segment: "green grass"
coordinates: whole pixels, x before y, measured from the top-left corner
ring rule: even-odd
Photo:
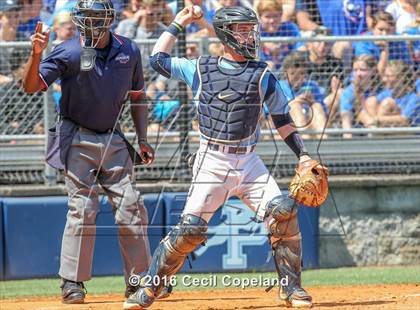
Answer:
[[[376,284],[390,284],[415,283],[420,284],[420,266],[399,266],[395,267],[370,267],[309,270],[303,272],[303,282],[305,287],[314,286],[336,286],[353,285]],[[34,279],[32,280],[24,280],[4,281],[0,282],[0,299],[30,296],[38,296],[59,295],[59,279]],[[86,283],[89,294],[118,293],[123,293],[125,287],[122,275],[112,277],[97,277]],[[262,274],[263,278],[276,278],[274,273],[257,273],[230,273],[231,278],[255,278]],[[179,274],[177,278],[178,283],[175,290],[205,290],[210,287],[187,287],[182,284],[182,279],[186,274]],[[222,277],[226,274],[217,274],[217,286],[210,289],[222,289],[226,287],[222,285]],[[187,274],[195,278],[209,278],[210,274]]]

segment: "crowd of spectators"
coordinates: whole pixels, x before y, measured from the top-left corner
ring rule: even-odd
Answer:
[[[275,73],[290,103],[291,113],[297,125],[303,128],[320,130],[326,126],[342,128],[388,126],[420,126],[420,81],[418,76],[420,60],[420,41],[391,41],[387,40],[369,41],[328,41],[270,42],[270,38],[281,37],[316,37],[366,35],[382,36],[395,34],[420,35],[420,3],[416,0],[201,0],[185,0],[186,5],[198,5],[203,8],[204,18],[186,27],[187,42],[216,36],[212,27],[212,19],[217,9],[224,6],[242,5],[253,8],[259,16],[262,41],[259,58],[267,62],[271,71]],[[76,0],[1,0],[0,5],[0,42],[28,41],[38,21],[42,21],[52,29],[52,39],[57,44],[78,35],[70,14]],[[137,40],[158,38],[172,20],[178,9],[176,0],[112,0],[117,13],[113,32]],[[143,58],[144,73],[147,81],[147,94],[154,103],[151,107],[151,131],[163,126],[167,129],[175,128],[174,121],[180,109],[177,84],[155,74],[149,66],[148,58],[154,43],[141,43],[140,47]],[[19,86],[23,65],[29,53],[27,48],[0,47],[0,99],[12,85]],[[200,53],[199,44],[189,42],[187,46],[187,57],[198,57]],[[217,42],[205,46],[208,53],[221,56],[222,48]],[[57,108],[60,97],[60,81],[53,85],[53,95]]]

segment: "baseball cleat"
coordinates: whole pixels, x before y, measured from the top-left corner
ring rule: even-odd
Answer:
[[[292,308],[311,308],[312,306],[312,301],[308,300],[303,300],[294,299],[290,300],[285,300],[285,303],[287,307]]]
[[[86,291],[83,282],[76,282],[64,279],[62,279],[62,283],[60,287],[62,290],[62,303],[67,304],[83,304],[86,293]]]
[[[163,299],[167,298],[171,295],[173,288],[171,285],[167,285],[169,286],[165,286],[157,297],[156,299]]]
[[[279,294],[280,299],[285,301],[285,303],[287,307],[296,308],[311,308],[312,306],[312,297],[302,288],[296,288],[293,292],[293,293],[288,296],[285,293],[283,289],[280,289]]]
[[[124,310],[143,309],[145,309],[149,307],[153,303],[155,298],[154,297],[152,292],[149,292],[149,290],[144,288],[141,288],[133,294],[129,296],[127,300],[124,302],[123,307]]]
[[[124,293],[125,298],[127,298],[131,295],[135,293],[139,288],[139,286],[128,285],[126,286],[125,295]]]
[[[157,297],[156,299],[163,299],[168,298],[171,294],[173,290],[173,287],[170,285],[166,286],[165,286]],[[126,285],[125,297],[127,298],[131,295],[135,293],[136,293],[137,290],[141,288],[141,286]]]

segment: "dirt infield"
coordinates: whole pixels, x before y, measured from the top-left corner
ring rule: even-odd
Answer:
[[[308,289],[314,299],[314,308],[321,309],[419,309],[420,299],[420,284],[412,284],[410,285],[376,285],[329,287],[313,287]],[[170,298],[156,302],[150,309],[155,310],[181,310],[198,309],[202,310],[259,309],[268,309],[285,308],[282,302],[278,300],[274,289],[268,293],[259,288],[241,290],[219,290],[197,291],[183,291],[175,292]],[[0,310],[28,309],[33,310],[52,310],[71,309],[80,310],[84,309],[95,310],[107,310],[122,309],[123,298],[119,295],[88,295],[85,305],[63,305],[59,302],[58,297],[37,297],[25,299],[0,300]]]

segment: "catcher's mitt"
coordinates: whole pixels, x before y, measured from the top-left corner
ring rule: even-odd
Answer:
[[[297,202],[310,207],[318,207],[326,200],[328,193],[328,168],[322,165],[317,160],[310,159],[310,160],[300,163],[296,169],[296,173],[291,182],[289,188],[290,196]]]

